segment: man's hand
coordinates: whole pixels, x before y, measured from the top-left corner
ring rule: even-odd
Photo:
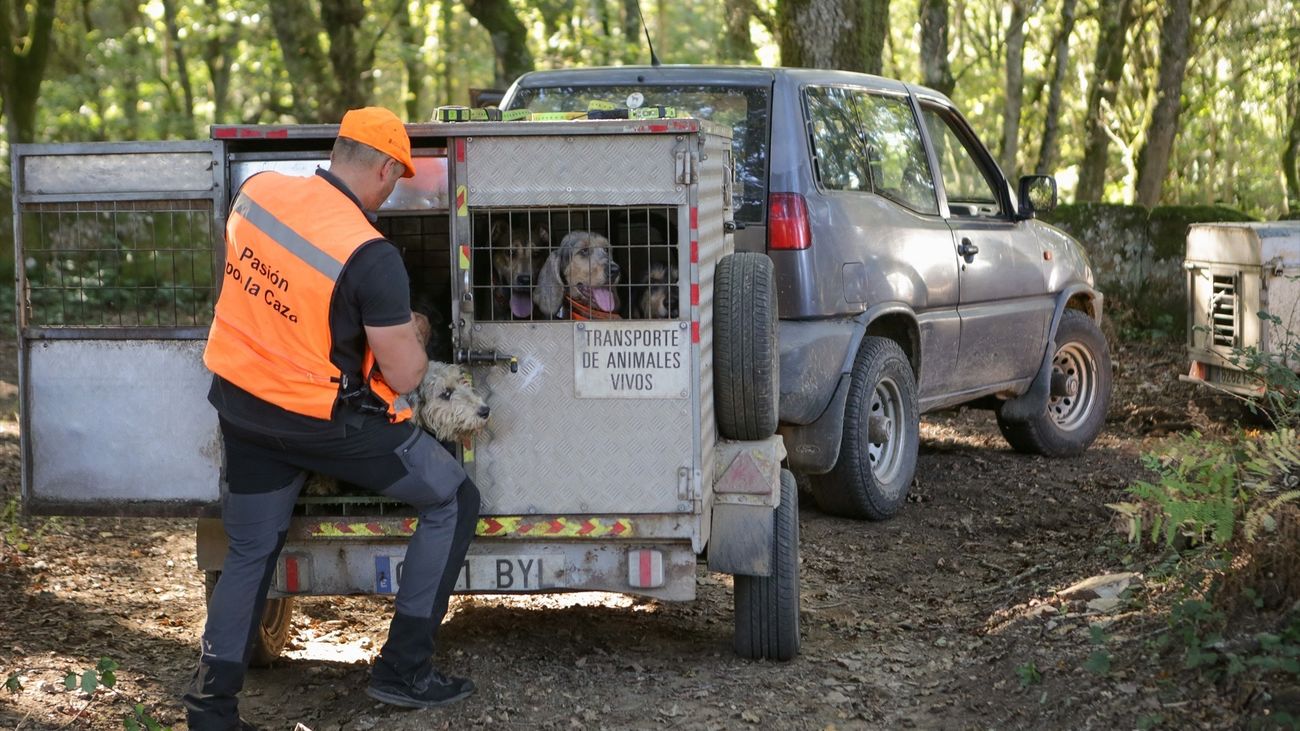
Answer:
[[[417,312],[412,312],[412,322],[416,329],[416,335],[422,346],[427,347],[431,334],[432,325],[426,316]]]

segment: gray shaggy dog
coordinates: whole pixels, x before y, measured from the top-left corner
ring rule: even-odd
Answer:
[[[486,425],[491,411],[482,396],[475,391],[468,374],[461,366],[431,360],[423,380],[416,390],[405,396],[412,409],[412,423],[444,442],[455,442],[481,431]],[[304,486],[304,494],[314,496],[333,496],[341,493],[338,481],[334,478],[312,473]]]
[[[431,360],[420,387],[405,396],[413,411],[412,422],[442,441],[455,441],[474,434],[485,427],[491,412],[482,396],[475,391],[468,373],[460,366]]]

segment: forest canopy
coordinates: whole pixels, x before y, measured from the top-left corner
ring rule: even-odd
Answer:
[[[916,0],[729,0],[714,2],[587,0],[0,0],[0,95],[3,99],[4,143],[110,140],[202,138],[213,123],[334,122],[346,108],[368,104],[387,105],[409,121],[427,121],[438,104],[468,104],[471,89],[502,88],[520,73],[534,69],[650,62],[646,32],[662,62],[816,66],[878,73],[938,89],[955,98],[1010,178],[1035,171],[1056,174],[1066,200],[1156,204],[1223,204],[1269,219],[1300,211],[1300,4],[1292,0]]]

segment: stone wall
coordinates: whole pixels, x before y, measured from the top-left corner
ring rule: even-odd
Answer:
[[[1185,329],[1185,284],[1182,265],[1187,227],[1193,223],[1220,221],[1250,221],[1254,219],[1235,209],[1216,206],[1163,206],[1149,210],[1141,206],[1090,204],[1063,205],[1042,218],[1081,241],[1089,254],[1099,288],[1106,294],[1109,315],[1131,327],[1161,331],[1173,337],[1182,337]]]

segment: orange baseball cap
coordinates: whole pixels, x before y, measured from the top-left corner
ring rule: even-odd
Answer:
[[[412,159],[409,138],[403,124],[395,114],[386,108],[378,107],[366,107],[347,111],[343,118],[337,136],[354,140],[373,148],[394,158],[404,166],[405,171],[402,177],[409,178],[416,174]]]

